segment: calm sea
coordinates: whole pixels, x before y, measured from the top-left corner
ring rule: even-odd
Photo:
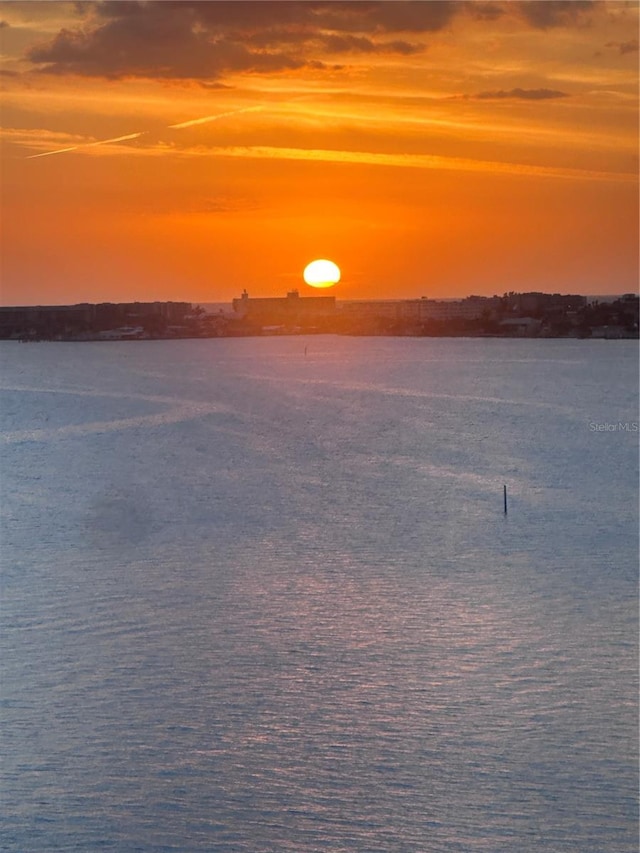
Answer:
[[[0,849],[7,851],[150,851],[438,853],[636,853],[638,842],[638,345],[634,341],[504,340],[353,338],[326,336],[153,342],[0,344],[2,399],[2,814]],[[503,513],[503,484],[508,487],[509,513]]]

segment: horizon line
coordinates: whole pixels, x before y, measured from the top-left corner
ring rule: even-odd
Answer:
[[[603,298],[618,298],[629,295],[640,297],[640,291],[624,291],[613,293],[590,293],[538,290],[525,290],[521,291],[508,291],[501,294],[495,293],[491,295],[481,294],[469,294],[465,296],[443,297],[416,296],[342,299],[335,302],[403,302],[421,300],[428,300],[442,302],[453,302],[473,298],[489,299],[496,298],[501,298],[512,293],[516,295],[535,294],[570,296],[579,296],[592,299]],[[213,305],[232,304],[233,300],[241,297],[233,297],[229,300],[150,299],[144,300],[138,299],[130,301],[109,301],[53,303],[20,303],[10,304],[0,303],[0,310],[8,308],[50,308],[73,307],[92,305],[168,304]],[[262,295],[248,298],[263,299],[277,298],[286,299],[287,294],[280,296]],[[311,295],[304,298],[323,298],[318,295]],[[333,294],[323,294],[324,297]]]

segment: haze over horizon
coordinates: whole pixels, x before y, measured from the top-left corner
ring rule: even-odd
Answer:
[[[342,282],[330,291],[337,299],[450,298],[532,290],[604,296],[638,290],[638,2],[500,2],[194,2],[0,2],[3,95],[2,162],[3,180],[2,305],[143,301],[228,302],[246,287],[252,296],[279,296],[296,287],[302,295],[315,295],[302,281],[302,269],[314,258],[329,258],[341,266]]]

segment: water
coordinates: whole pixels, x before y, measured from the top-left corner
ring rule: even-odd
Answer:
[[[324,337],[118,343],[2,345],[3,492],[2,701],[4,762],[2,851],[225,851],[243,853],[274,851],[629,853],[637,850],[638,737],[637,455],[637,342],[346,338]],[[503,517],[502,483],[509,489],[509,516]]]

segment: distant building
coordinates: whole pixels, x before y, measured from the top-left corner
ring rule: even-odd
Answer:
[[[184,302],[161,302],[145,303],[121,303],[81,304],[66,306],[38,306],[0,307],[0,338],[37,338],[52,339],[85,333],[155,325],[162,328],[169,323],[182,323],[191,310],[191,304]]]
[[[245,289],[240,298],[233,299],[232,303],[235,314],[239,317],[261,325],[308,325],[312,322],[334,317],[336,308],[335,296],[301,297],[297,290],[290,291],[285,297],[250,297]]]
[[[133,303],[101,303],[93,306],[93,321],[100,329],[109,329],[124,325],[136,325],[140,323],[158,321],[164,323],[182,323],[186,315],[190,314],[192,307],[191,303],[185,302],[135,302]]]
[[[543,313],[548,314],[579,310],[587,304],[587,297],[573,294],[568,294],[532,292],[525,293],[510,293],[505,295],[506,307],[513,313],[523,316]]]
[[[500,299],[477,296],[471,296],[461,300],[433,300],[425,298],[421,301],[421,319],[426,321],[433,320],[440,321],[463,320],[471,321],[480,319],[496,310],[499,304]]]
[[[338,307],[340,315],[345,318],[357,320],[384,320],[395,321],[401,319],[403,308],[403,302],[398,300],[358,300],[341,302]]]
[[[69,306],[34,306],[0,307],[0,338],[23,337],[54,337],[81,328],[90,326],[92,319],[92,310],[94,306],[86,304]]]
[[[381,320],[423,323],[430,321],[476,320],[498,309],[501,301],[499,297],[470,296],[462,300],[434,300],[427,298],[400,300],[363,300],[340,303],[339,310],[341,316],[357,320]]]

